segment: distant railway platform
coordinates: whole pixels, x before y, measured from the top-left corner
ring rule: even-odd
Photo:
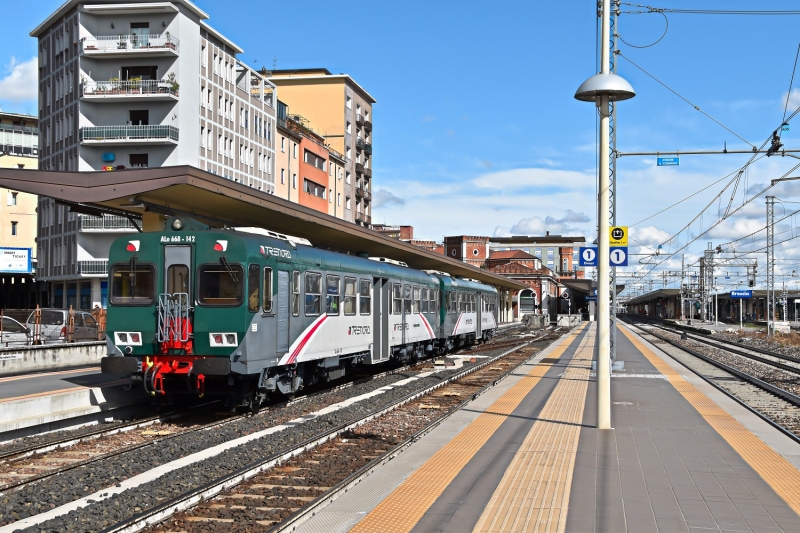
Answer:
[[[299,532],[406,532],[522,531],[619,532],[800,531],[800,445],[624,325],[617,335],[617,353],[625,368],[612,374],[612,430],[596,431],[596,395],[592,361],[595,339],[595,324],[578,327],[477,399],[294,529]]]

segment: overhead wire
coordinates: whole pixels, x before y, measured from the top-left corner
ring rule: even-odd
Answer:
[[[783,122],[785,123],[786,116],[786,112],[788,108],[789,101],[791,97],[791,93],[798,60],[798,57],[800,57],[800,44],[799,42],[794,64],[790,81],[789,89],[787,94],[783,116]]]

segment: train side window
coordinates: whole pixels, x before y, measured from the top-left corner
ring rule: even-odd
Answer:
[[[402,314],[402,288],[400,283],[394,283],[393,286],[393,314]]]
[[[439,292],[438,289],[431,289],[430,294],[430,312],[435,313],[438,311],[438,296]]]
[[[271,267],[264,267],[263,297],[263,302],[262,309],[264,313],[272,313],[273,285],[273,272]]]
[[[248,268],[248,311],[254,313],[258,311],[260,299],[260,267],[256,264],[250,264]]]
[[[371,312],[371,302],[370,281],[362,279],[360,282],[360,291],[359,298],[360,314],[365,315],[369,315]]]
[[[411,298],[411,286],[406,283],[403,287],[403,313],[410,314],[412,305]]]
[[[308,272],[305,275],[305,313],[307,316],[320,315],[320,298],[321,294],[320,290],[321,280],[321,274]]]
[[[235,307],[242,305],[244,284],[244,270],[242,266],[237,264],[220,265],[219,263],[203,264],[198,269],[198,302],[202,305]]]
[[[448,313],[454,312],[453,311],[453,293],[449,291],[446,295],[446,309]]]
[[[428,292],[428,288],[425,287],[421,288],[420,303],[420,312],[424,313],[428,313],[429,307]]]
[[[300,273],[297,271],[293,271],[292,278],[292,312],[293,316],[299,316],[300,303]]]
[[[354,278],[345,277],[344,282],[344,299],[343,306],[345,315],[356,315],[356,279]]]
[[[333,315],[339,315],[340,291],[340,276],[327,275],[326,292],[326,314]]]
[[[420,288],[414,285],[412,295],[412,311],[410,312],[416,313],[420,313]]]

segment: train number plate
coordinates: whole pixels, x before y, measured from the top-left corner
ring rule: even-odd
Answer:
[[[162,235],[160,241],[160,242],[165,244],[184,243],[195,243],[195,235]]]

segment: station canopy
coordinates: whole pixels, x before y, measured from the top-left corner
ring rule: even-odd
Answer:
[[[364,227],[359,226],[191,166],[175,166],[144,169],[118,170],[110,172],[73,172],[13,169],[0,169],[0,187],[50,197],[69,206],[72,211],[89,214],[115,214],[143,219],[145,230],[160,229],[147,224],[153,215],[173,215],[193,217],[215,227],[258,227],[289,235],[307,239],[316,246],[346,253],[361,254],[404,262],[413,269],[443,271],[455,276],[474,279],[504,289],[519,290],[527,287],[518,282],[400,240],[391,238]]]

